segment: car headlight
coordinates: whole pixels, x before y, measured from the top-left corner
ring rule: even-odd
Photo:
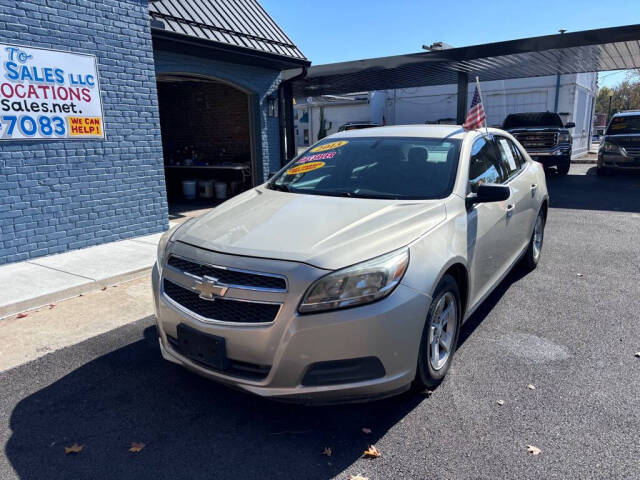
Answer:
[[[560,133],[558,137],[558,142],[561,143],[571,143],[572,139],[571,135],[567,133]]]
[[[177,229],[180,225],[178,225],[171,228],[164,233],[161,237],[158,243],[157,250],[157,261],[159,266],[162,267],[164,263],[166,255],[167,247],[169,243],[171,238]]]
[[[611,153],[618,153],[620,152],[620,148],[618,145],[608,142],[604,142],[601,147],[604,152]]]
[[[401,280],[407,268],[409,261],[409,249],[402,249],[331,273],[315,281],[306,292],[297,310],[301,313],[307,313],[331,310],[355,306],[370,303],[385,297],[393,291]]]

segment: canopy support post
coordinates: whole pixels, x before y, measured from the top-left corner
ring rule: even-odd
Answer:
[[[458,78],[457,83],[457,107],[456,124],[461,125],[465,122],[468,99],[468,72],[458,72],[457,74]]]

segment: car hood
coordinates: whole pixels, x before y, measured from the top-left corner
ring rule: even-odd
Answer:
[[[233,198],[177,230],[172,240],[223,253],[303,262],[321,268],[333,270],[381,255],[406,245],[445,219],[446,213],[443,200],[413,201],[349,198],[299,194],[269,190],[263,187],[257,187]]]
[[[506,130],[510,133],[519,133],[540,132],[551,132],[568,133],[568,129],[559,127],[545,127],[542,126],[538,127],[519,127],[508,129]]]

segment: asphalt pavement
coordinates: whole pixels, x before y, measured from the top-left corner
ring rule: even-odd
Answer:
[[[541,263],[535,272],[513,271],[465,325],[456,357],[446,381],[429,396],[416,391],[369,404],[316,407],[282,404],[239,393],[198,377],[160,359],[153,320],[150,316],[0,374],[0,479],[32,479],[178,479],[345,479],[358,474],[371,479],[598,478],[640,479],[640,359],[634,356],[640,347],[640,176],[595,177],[593,165],[573,165],[569,177],[549,177],[551,202]],[[363,452],[372,443],[382,452],[379,459],[362,459]],[[79,454],[65,455],[64,447],[76,442],[84,447]],[[146,445],[139,453],[129,453],[131,441]],[[542,451],[535,456],[527,452],[528,444]],[[331,449],[331,456],[321,454],[326,446]]]

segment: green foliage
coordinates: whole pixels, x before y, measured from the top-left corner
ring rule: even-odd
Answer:
[[[611,94],[611,114],[624,110],[640,109],[640,80],[633,77],[622,82],[613,88],[603,87],[599,89],[596,101],[596,105],[595,109],[596,113],[608,113],[609,109],[609,99]]]

